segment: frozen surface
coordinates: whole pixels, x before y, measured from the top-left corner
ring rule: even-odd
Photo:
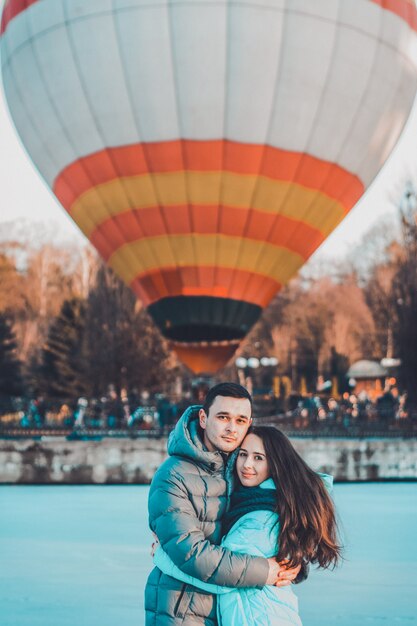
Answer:
[[[144,626],[143,589],[151,563],[149,553],[151,537],[147,527],[147,486],[1,486],[0,491],[0,625],[8,626]],[[343,528],[346,561],[336,572],[312,572],[308,581],[297,588],[304,626],[417,626],[417,483],[385,484],[351,484],[335,485],[335,496]]]

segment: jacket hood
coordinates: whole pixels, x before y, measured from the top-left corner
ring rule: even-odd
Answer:
[[[333,488],[333,476],[321,472],[317,472],[317,474],[322,480],[328,492],[332,494]],[[268,478],[259,485],[260,488],[267,489],[276,489],[276,485],[272,478]]]
[[[259,487],[263,489],[272,489],[276,490],[276,486],[275,483],[272,478],[269,478],[267,479],[261,483],[260,483]]]
[[[211,452],[206,449],[201,438],[198,413],[202,406],[194,405],[186,409],[168,438],[168,454],[171,456],[178,456],[186,458],[195,462],[213,471],[224,468],[224,463],[222,455],[217,451]]]

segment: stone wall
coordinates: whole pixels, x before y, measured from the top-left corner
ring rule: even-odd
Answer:
[[[150,482],[156,470],[166,457],[166,439],[104,439],[100,441],[69,441],[57,438],[43,441],[23,440],[0,440],[0,483],[46,484],[75,483],[81,484],[120,483],[144,484]],[[338,481],[394,480],[417,479],[417,439],[337,439],[293,438],[293,443],[302,456],[314,469],[332,474]]]

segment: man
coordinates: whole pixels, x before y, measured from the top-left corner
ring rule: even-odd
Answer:
[[[193,406],[187,409],[177,424],[168,442],[168,458],[157,471],[151,485],[149,497],[149,524],[164,549],[178,567],[186,573],[210,583],[232,587],[262,587],[266,584],[286,585],[295,578],[298,570],[284,571],[274,560],[234,553],[218,545],[221,539],[221,520],[226,510],[232,487],[235,452],[243,440],[252,421],[252,400],[246,389],[234,383],[222,383],[209,390],[203,407]],[[210,594],[196,589],[162,573],[157,567],[149,575],[145,593],[146,626],[203,625],[212,626],[216,624],[215,598]]]

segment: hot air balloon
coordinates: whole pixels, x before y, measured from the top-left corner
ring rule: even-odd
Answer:
[[[411,0],[217,0],[5,0],[1,26],[1,58],[4,89],[12,117],[27,152],[63,206],[114,271],[133,289],[183,360],[196,371],[213,371],[226,362],[278,290],[290,279],[358,201],[387,159],[408,118],[417,86],[416,42],[417,12]]]

